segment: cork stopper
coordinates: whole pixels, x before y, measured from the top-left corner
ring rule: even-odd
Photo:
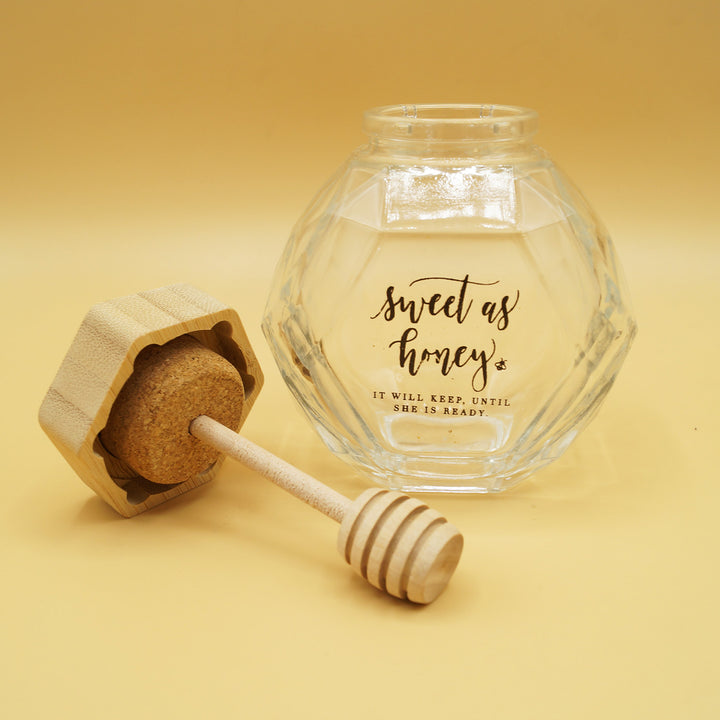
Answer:
[[[232,364],[188,335],[183,335],[163,345],[151,345],[143,349],[136,359],[133,373],[122,388],[111,409],[106,426],[101,433],[101,441],[108,451],[129,465],[137,473],[151,482],[168,485],[185,482],[210,468],[219,457],[220,452],[192,436],[189,431],[190,424],[197,416],[206,415],[236,431],[240,425],[244,394],[242,379]]]
[[[128,517],[209,480],[222,453],[234,458],[340,524],[338,546],[347,563],[373,586],[393,596],[421,604],[433,602],[448,584],[462,552],[462,536],[446,519],[419,501],[388,490],[370,489],[353,501],[237,434],[240,425],[252,406],[264,379],[236,313],[224,308],[207,315],[217,302],[187,286],[178,286],[99,304],[88,314],[41,408],[41,425],[83,479],[115,508]],[[137,501],[107,473],[113,455],[124,473],[130,468],[131,482],[142,483],[143,497]],[[235,366],[218,353],[227,351]]]

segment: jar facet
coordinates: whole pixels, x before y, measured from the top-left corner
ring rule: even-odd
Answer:
[[[538,122],[534,111],[503,106],[400,106],[367,111],[364,126],[371,142],[354,153],[298,221],[276,271],[262,326],[284,379],[329,448],[390,488],[419,491],[484,492],[503,490],[561,454],[598,407],[613,382],[636,332],[628,297],[611,240],[579,192],[532,140]]]

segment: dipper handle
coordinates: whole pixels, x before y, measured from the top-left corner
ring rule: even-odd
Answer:
[[[288,463],[208,416],[202,415],[193,420],[190,425],[190,433],[210,446],[259,473],[300,500],[313,507],[337,522],[341,522],[351,503],[349,499]]]
[[[261,474],[271,481],[339,523],[338,550],[353,569],[375,587],[393,596],[422,604],[430,603],[444,590],[457,565],[463,546],[462,534],[438,513],[419,501],[403,494],[378,488],[365,491],[353,502],[344,496],[209,417],[202,415],[191,421],[190,431],[192,435]]]

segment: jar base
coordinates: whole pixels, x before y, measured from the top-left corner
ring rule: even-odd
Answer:
[[[368,463],[366,456],[359,458],[350,453],[340,451],[335,447],[331,448],[333,452],[371,478],[377,484],[388,489],[411,493],[476,494],[497,494],[514,487],[543,467],[558,458],[571,441],[564,438],[563,447],[546,448],[538,454],[530,465],[518,466],[516,458],[499,459],[489,458],[479,462],[476,458],[415,458],[384,453],[381,457],[374,456],[372,460],[377,464]]]

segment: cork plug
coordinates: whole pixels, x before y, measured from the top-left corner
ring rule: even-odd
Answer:
[[[339,523],[338,549],[347,562],[372,585],[393,596],[424,604],[431,602],[444,590],[459,560],[463,542],[461,534],[440,515],[417,500],[385,489],[371,489],[352,501],[237,434],[254,405],[263,383],[263,374],[236,311],[188,284],[177,284],[103,302],[90,308],[40,407],[39,423],[81,479],[120,514],[130,517],[212,480],[227,455],[241,462]]]
[[[234,458],[341,524],[337,547],[348,563],[373,586],[396,597],[423,604],[431,603],[443,591],[456,567],[462,548],[462,535],[439,514],[415,499],[393,491],[369,489],[354,502],[235,433],[244,400],[242,377],[229,362],[187,335],[162,345],[147,348],[138,356],[133,373],[118,395],[101,436],[102,443],[114,455],[155,484],[173,484],[184,481],[211,465],[221,454]]]

